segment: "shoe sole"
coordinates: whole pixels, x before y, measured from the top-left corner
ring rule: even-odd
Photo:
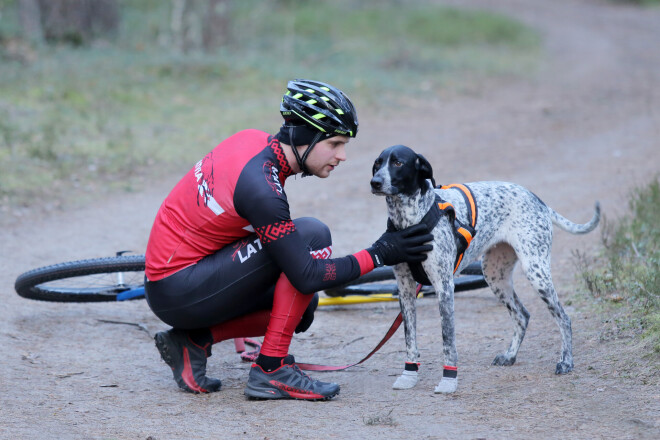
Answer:
[[[190,388],[180,375],[177,376],[175,369],[176,364],[170,350],[170,345],[174,345],[175,350],[179,348],[176,343],[170,340],[162,331],[161,333],[156,333],[154,340],[161,358],[170,368],[175,381],[179,388],[190,393],[197,394],[204,394],[201,392]],[[216,389],[210,388],[207,385],[205,393],[212,393],[220,390],[222,386],[222,382],[218,382],[220,383]]]
[[[160,354],[163,361],[174,370],[175,366],[174,365],[174,360],[170,354],[169,343],[166,337],[161,333],[157,333],[154,338],[156,346]]]
[[[156,346],[160,354],[163,361],[171,368],[175,382],[177,383],[178,387],[186,391],[192,393],[197,394],[199,393],[189,388],[182,379],[177,377],[175,370],[175,363],[170,351],[170,347],[171,343],[166,336],[161,333],[157,333],[154,338]]]
[[[169,340],[166,336],[161,333],[157,333],[154,338],[156,346],[160,354],[163,361],[172,369],[173,377],[179,388],[183,389],[185,391],[195,394],[200,394],[200,392],[192,389],[186,384],[182,377],[177,377],[175,370],[175,363],[170,350],[170,346],[175,344]],[[219,391],[220,387],[216,390],[210,390],[208,392]],[[175,351],[178,347],[174,347]]]
[[[336,392],[326,396],[309,398],[292,396],[287,393],[275,388],[257,388],[253,387],[248,384],[244,392],[245,396],[250,400],[269,400],[290,399],[295,400],[318,401],[326,401],[331,399],[338,395],[340,391],[338,388]]]

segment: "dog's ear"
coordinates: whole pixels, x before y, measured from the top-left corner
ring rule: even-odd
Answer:
[[[426,186],[425,181],[428,179],[432,180],[431,181],[434,188],[436,185],[433,176],[433,172],[431,164],[426,159],[423,155],[417,153],[416,168],[418,173],[419,184],[420,188],[424,191],[426,190]]]

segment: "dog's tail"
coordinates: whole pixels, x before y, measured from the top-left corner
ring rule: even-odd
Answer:
[[[577,224],[570,221],[550,208],[551,214],[552,222],[563,230],[573,234],[584,234],[590,232],[596,228],[600,220],[600,206],[599,202],[596,202],[594,215],[588,223],[582,224]]]

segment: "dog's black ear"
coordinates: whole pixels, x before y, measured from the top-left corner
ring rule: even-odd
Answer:
[[[422,190],[426,190],[426,186],[425,181],[429,178],[431,181],[434,188],[436,185],[433,176],[433,171],[431,165],[425,157],[420,154],[417,154],[416,166],[418,173],[419,185]]]

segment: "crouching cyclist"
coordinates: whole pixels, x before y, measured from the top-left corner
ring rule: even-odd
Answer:
[[[276,135],[252,129],[240,131],[222,142],[197,163],[176,185],[161,205],[152,228],[146,252],[146,295],[149,306],[158,318],[174,328],[156,334],[155,341],[162,358],[171,368],[179,388],[196,393],[214,392],[220,389],[222,381],[206,376],[206,365],[213,344],[227,339],[264,336],[261,352],[250,370],[245,393],[248,398],[326,400],[339,394],[340,385],[314,380],[300,370],[288,351],[293,334],[306,331],[312,323],[318,300],[316,292],[351,281],[378,266],[425,260],[432,237],[424,225],[382,235],[371,247],[341,258],[331,258],[331,235],[326,225],[313,218],[291,219],[284,184],[288,177],[299,173],[325,178],[346,158],[346,145],[358,132],[358,120],[354,106],[345,94],[330,85],[318,81],[294,80],[289,82],[280,107],[284,122]]]

